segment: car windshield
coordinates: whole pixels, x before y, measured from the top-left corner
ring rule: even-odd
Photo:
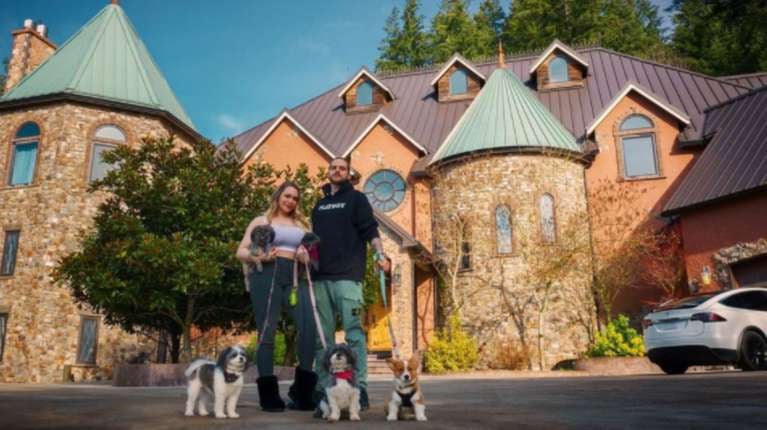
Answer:
[[[656,311],[666,311],[670,310],[679,309],[693,308],[701,304],[709,299],[716,294],[703,294],[670,301],[663,304],[656,309]]]

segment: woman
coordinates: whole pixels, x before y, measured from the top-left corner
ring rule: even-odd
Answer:
[[[282,309],[287,309],[295,323],[298,334],[298,366],[295,371],[294,383],[290,388],[288,395],[292,401],[288,405],[291,409],[314,410],[312,396],[318,376],[311,371],[315,346],[316,332],[308,291],[305,279],[299,279],[296,302],[292,307],[289,298],[294,282],[294,264],[307,264],[309,258],[308,253],[300,244],[304,235],[310,228],[300,209],[300,190],[294,182],[285,181],[274,193],[266,213],[254,219],[247,228],[237,251],[237,259],[250,266],[248,283],[259,336],[259,344],[257,352],[257,364],[259,376],[257,380],[260,404],[263,411],[282,412],[286,406],[280,396],[277,378],[273,373],[274,337]],[[253,256],[249,249],[251,242],[251,232],[256,226],[270,224],[275,233],[270,253],[260,256]],[[260,260],[262,271],[254,269]],[[303,274],[303,270],[298,266],[297,274]]]

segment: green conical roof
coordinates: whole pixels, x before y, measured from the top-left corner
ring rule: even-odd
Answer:
[[[454,156],[485,150],[493,150],[509,148],[552,148],[579,152],[581,151],[574,137],[515,75],[508,70],[499,68],[494,71],[478,95],[432,158],[431,164]]]
[[[0,99],[1,102],[62,93],[73,94],[145,107],[166,111],[193,128],[192,123],[121,7],[110,3],[68,40],[50,57]]]

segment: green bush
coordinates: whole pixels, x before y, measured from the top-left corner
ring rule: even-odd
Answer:
[[[280,366],[284,363],[286,348],[285,336],[283,332],[278,330],[275,335],[274,355],[273,360],[274,364]],[[251,364],[255,365],[256,361],[256,356],[258,345],[258,335],[254,335],[250,340],[249,344],[246,347],[246,352],[248,360]]]
[[[476,341],[465,331],[460,326],[460,322],[457,315],[453,315],[449,319],[447,328],[438,331],[429,345],[424,357],[424,365],[427,372],[434,373],[442,373],[454,371],[463,371],[472,369],[477,362],[478,354],[478,349]]]
[[[624,315],[620,315],[607,325],[606,329],[596,334],[594,345],[587,352],[588,357],[640,357],[644,355],[644,348],[642,336],[634,329],[629,326],[629,319]]]

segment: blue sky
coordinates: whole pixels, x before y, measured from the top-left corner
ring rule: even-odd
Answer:
[[[173,89],[200,132],[215,142],[238,133],[276,115],[285,107],[291,107],[319,94],[351,77],[362,65],[373,66],[383,34],[383,23],[394,5],[401,6],[404,0],[304,0],[286,1],[248,0],[121,0],[121,4]],[[49,37],[60,45],[107,4],[109,0],[0,0],[0,59],[10,55],[11,31],[21,27],[25,18],[41,20],[49,27]],[[439,0],[422,0],[422,11],[428,22],[438,8]],[[653,0],[664,8],[671,0]],[[505,8],[509,0],[501,0]]]

